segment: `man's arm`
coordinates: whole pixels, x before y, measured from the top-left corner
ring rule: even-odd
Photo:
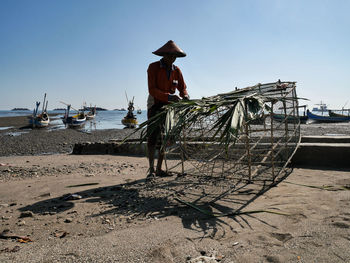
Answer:
[[[179,80],[177,89],[178,89],[180,93],[180,97],[182,97],[184,99],[189,99],[189,96],[187,91],[187,87],[184,81],[183,76],[181,70],[177,67],[178,72],[178,76]]]

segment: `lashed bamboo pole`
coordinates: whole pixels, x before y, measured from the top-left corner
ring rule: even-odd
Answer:
[[[273,152],[274,144],[273,146],[274,141],[273,136],[273,109],[274,103],[272,100],[271,105],[271,125],[270,129],[271,129],[270,133],[271,139],[271,156],[272,170],[272,174],[273,180],[275,180],[274,175],[274,156]]]
[[[245,121],[244,125],[246,136],[245,135],[246,143],[246,153],[248,165],[248,174],[249,182],[253,181],[252,180],[251,171],[251,158],[249,138],[249,132],[247,123]]]

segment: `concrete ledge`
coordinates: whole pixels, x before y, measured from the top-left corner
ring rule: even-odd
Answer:
[[[350,136],[302,136],[301,141],[301,143],[350,143]]]
[[[350,167],[350,143],[301,143],[292,159],[291,165],[296,166],[311,166],[326,167],[341,168]]]
[[[350,136],[304,136],[300,145],[292,159],[291,164],[294,166],[312,166],[321,167],[344,168],[350,168]],[[99,143],[85,143],[75,144],[73,150],[73,154],[106,154],[123,155],[146,156],[146,151],[147,143],[140,143],[136,141],[132,141],[121,144],[115,141],[105,143],[101,142]]]
[[[72,154],[102,154],[127,155],[142,156],[146,156],[146,143],[132,142],[130,144],[130,142],[122,144],[112,142],[108,143],[105,143],[101,142],[99,143],[84,143],[76,144],[74,145]]]

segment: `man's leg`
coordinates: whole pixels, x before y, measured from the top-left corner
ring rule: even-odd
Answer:
[[[164,157],[164,150],[159,150],[158,155],[158,159],[156,171],[156,175],[160,175],[162,172],[162,170],[161,170]]]
[[[155,172],[154,167],[154,162],[155,150],[156,148],[154,143],[150,141],[148,141],[147,146],[148,155],[149,165],[149,174],[151,174]]]

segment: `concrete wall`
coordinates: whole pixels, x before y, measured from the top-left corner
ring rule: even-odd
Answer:
[[[340,168],[350,168],[350,137],[346,136],[307,136],[302,138],[302,142],[299,146],[291,162],[292,166],[306,166]],[[101,154],[124,155],[146,156],[146,148],[147,146],[145,142],[141,143],[137,142],[129,142],[121,144],[118,142],[113,142],[106,143],[86,143],[76,144],[73,149],[73,154]]]

